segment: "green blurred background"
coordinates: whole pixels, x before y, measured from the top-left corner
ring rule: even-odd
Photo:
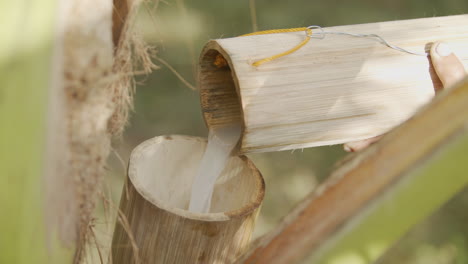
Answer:
[[[206,0],[200,1],[167,0],[158,2],[145,2],[141,7],[136,27],[147,42],[156,47],[157,57],[163,59],[190,83],[195,85],[195,70],[201,48],[210,39],[236,36],[257,30],[297,27],[312,25],[330,26],[459,14],[468,13],[468,0],[411,0],[309,1],[301,0],[281,1],[277,0],[235,1]],[[166,134],[180,134],[206,137],[207,131],[201,115],[198,94],[182,83],[177,76],[157,59],[153,62],[161,68],[149,75],[138,77],[138,85],[135,100],[135,109],[122,141],[115,145],[116,150],[111,158],[109,170],[109,184],[112,188],[112,199],[118,205],[121,188],[125,174],[125,164],[132,149],[141,142],[154,136]],[[265,177],[267,188],[264,204],[256,226],[255,237],[263,234],[275,226],[292,207],[326,178],[336,162],[346,155],[341,146],[333,146],[299,150],[249,155]],[[468,263],[468,189],[466,188],[431,217],[414,228],[382,258],[379,263]],[[447,174],[447,181],[451,180]]]

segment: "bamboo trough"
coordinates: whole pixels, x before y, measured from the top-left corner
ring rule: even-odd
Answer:
[[[128,171],[128,176],[122,194],[120,206],[121,216],[115,227],[111,255],[113,264],[131,263],[230,263],[247,249],[253,231],[255,220],[264,196],[264,182],[262,176],[250,160],[243,156],[231,158],[215,186],[210,213],[204,214],[187,212],[190,196],[190,188],[206,146],[206,140],[200,138],[184,136],[161,136],[143,142],[131,154]]]
[[[372,39],[338,35],[327,35],[322,39],[312,39],[303,47],[293,53],[256,67],[253,62],[281,53],[297,45],[306,37],[306,32],[285,33],[247,36],[213,40],[207,43],[201,54],[198,76],[202,110],[207,127],[215,127],[237,122],[242,122],[243,132],[239,147],[239,153],[276,151],[350,142],[380,135],[406,120],[434,96],[434,88],[430,72],[430,62],[427,56],[416,56],[391,49]],[[458,55],[468,62],[468,15],[428,18],[325,28],[325,31],[343,32],[363,34],[377,34],[390,43],[415,52],[424,53],[426,44],[439,40],[445,40]],[[218,63],[220,56],[228,63],[224,67]]]

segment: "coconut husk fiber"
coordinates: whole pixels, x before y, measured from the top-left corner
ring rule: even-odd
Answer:
[[[150,59],[150,51],[132,30],[135,17],[140,0],[122,0],[73,0],[60,2],[53,59],[54,74],[51,87],[48,144],[49,159],[46,176],[46,212],[49,233],[56,232],[61,240],[68,245],[76,245],[75,264],[81,259],[98,193],[105,173],[106,160],[110,152],[112,138],[120,136],[126,124],[132,105],[132,97],[135,91],[134,78],[135,71],[149,73],[154,67]]]

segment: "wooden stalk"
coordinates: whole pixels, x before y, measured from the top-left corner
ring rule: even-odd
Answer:
[[[112,245],[112,261],[117,264],[122,263],[230,263],[245,250],[250,240],[257,214],[264,195],[264,184],[262,176],[250,160],[245,157],[232,157],[215,186],[210,213],[205,214],[193,213],[186,210],[189,203],[192,180],[196,173],[206,145],[206,140],[200,138],[181,136],[162,136],[145,141],[132,152],[129,164],[128,176],[121,199],[120,209],[121,215],[115,229]]]
[[[256,67],[252,66],[253,62],[281,53],[295,46],[305,38],[305,32],[276,34],[260,35],[213,40],[207,44],[201,54],[199,72],[199,82],[202,109],[207,126],[212,127],[240,121],[244,127],[240,147],[240,153],[274,151],[342,143],[368,138],[384,133],[407,119],[421,106],[432,98],[434,90],[429,69],[430,65],[428,57],[412,55],[391,49],[372,39],[329,34],[323,39],[313,39],[305,46],[291,54]],[[392,44],[417,52],[424,53],[426,44],[438,40],[445,40],[468,63],[468,15],[440,17],[324,28],[325,31],[334,31],[365,34],[376,33]],[[214,64],[221,55],[227,62],[227,66],[221,67]]]

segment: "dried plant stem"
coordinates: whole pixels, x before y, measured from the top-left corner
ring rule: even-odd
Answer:
[[[259,31],[258,30],[258,25],[257,18],[256,5],[255,0],[249,0],[249,7],[251,19],[252,24],[252,28],[253,32]]]
[[[180,74],[168,63],[164,60],[158,57],[155,58],[155,59],[168,68],[178,79],[190,89],[196,91],[197,89],[195,86],[190,83]]]

